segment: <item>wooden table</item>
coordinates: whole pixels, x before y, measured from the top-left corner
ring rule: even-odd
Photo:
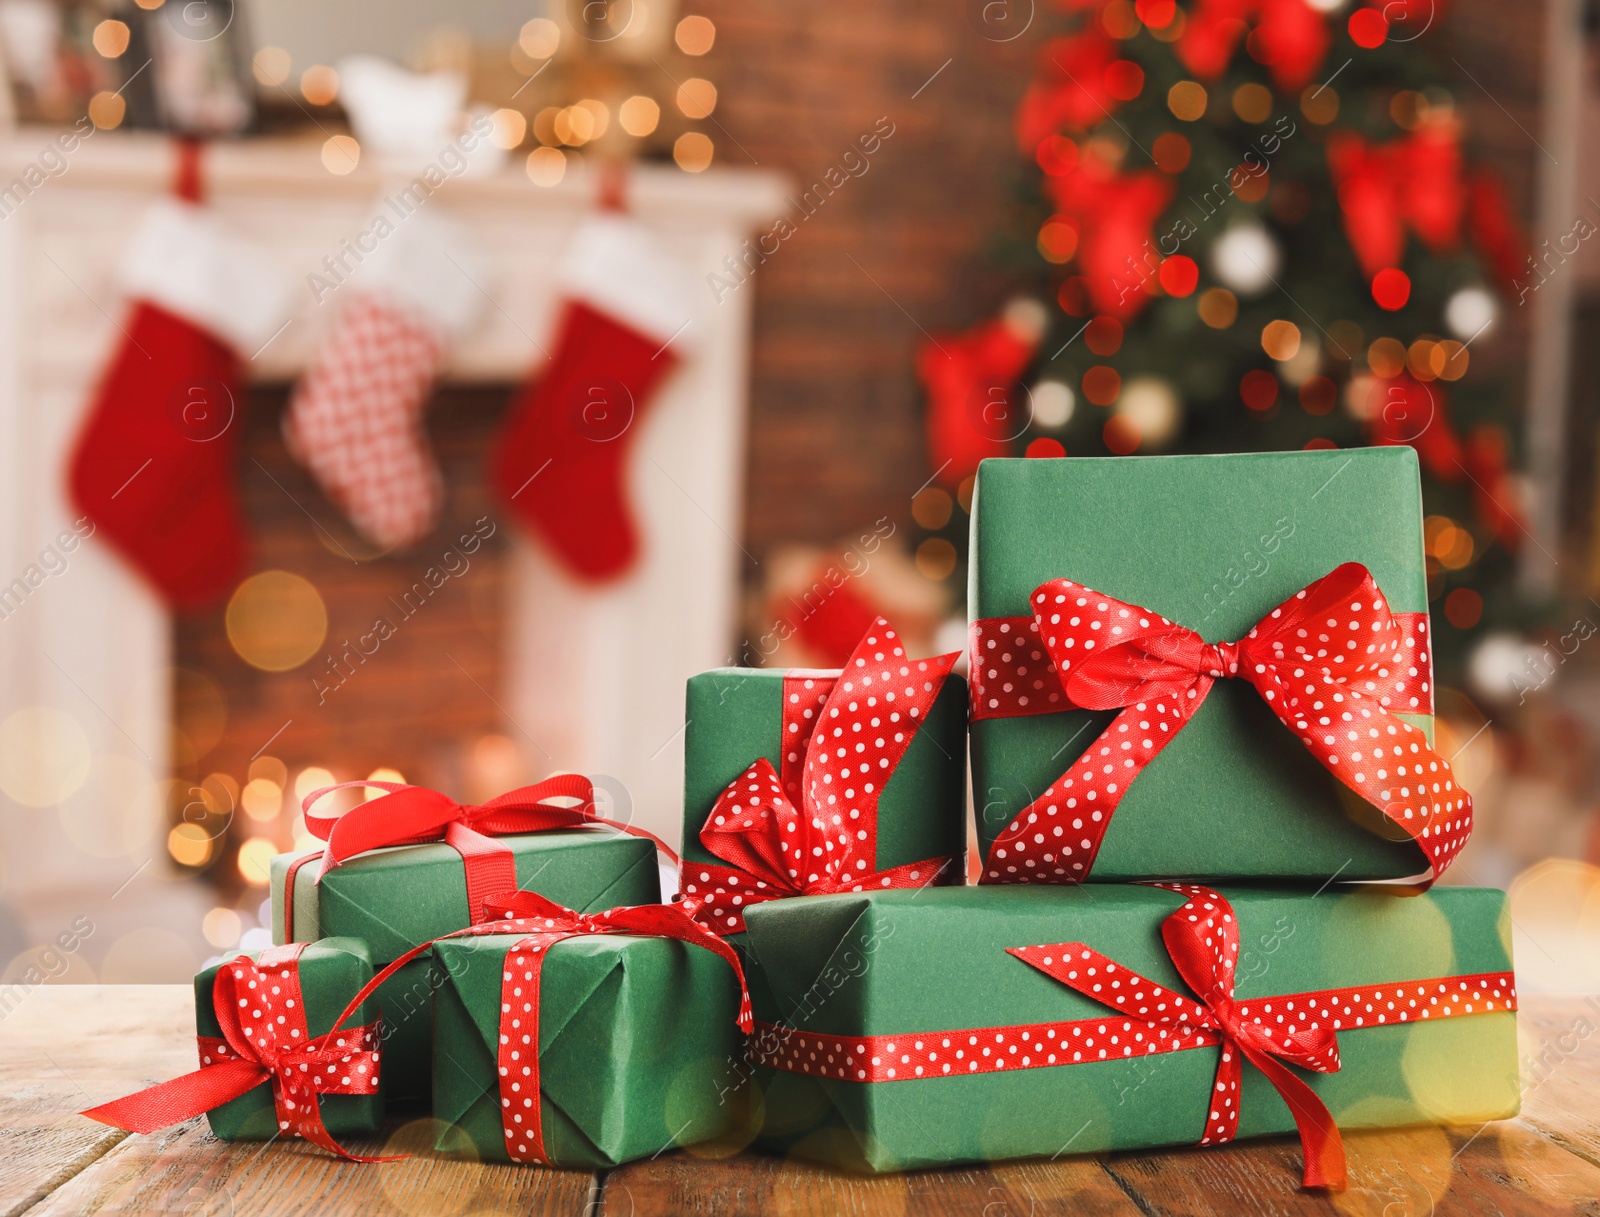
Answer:
[[[431,1155],[429,1120],[395,1125],[377,1144],[420,1151],[407,1161],[381,1166],[348,1165],[299,1143],[220,1144],[199,1119],[152,1136],[130,1136],[76,1116],[74,1111],[194,1068],[192,994],[183,986],[113,987],[46,986],[27,993],[0,1023],[0,1217],[172,1213],[209,1217],[301,1214],[424,1217],[499,1217],[525,1213],[617,1217],[656,1215],[973,1214],[979,1217],[1048,1217],[1055,1214],[1158,1217],[1166,1215],[1343,1213],[1352,1217],[1429,1217],[1430,1213],[1600,1215],[1600,998],[1526,998],[1522,1019],[1525,1098],[1521,1118],[1479,1127],[1348,1135],[1351,1189],[1336,1198],[1298,1190],[1299,1144],[1289,1139],[1219,1149],[1026,1162],[866,1179],[749,1153],[721,1160],[680,1153],[595,1176],[580,1172],[481,1164]]]

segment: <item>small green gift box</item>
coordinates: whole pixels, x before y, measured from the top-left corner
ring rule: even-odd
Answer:
[[[224,1036],[216,1005],[219,972],[232,970],[228,992],[242,994],[236,1004],[262,999],[266,1005],[242,1010],[244,1029],[254,1031],[263,1022],[271,1023],[273,1039],[287,1053],[300,1048],[304,1041],[327,1035],[346,1006],[375,975],[366,944],[350,938],[327,938],[311,943],[275,948],[210,965],[195,977],[196,1019],[202,1068],[240,1058]],[[312,1071],[322,1125],[331,1136],[377,1132],[384,1118],[384,1067],[379,1045],[379,1002],[370,995],[338,1032],[338,1054]],[[274,1077],[208,1111],[211,1130],[222,1140],[269,1140],[283,1132],[275,1094],[280,1079]]]
[[[751,1052],[767,1118],[758,1145],[773,1151],[857,1170],[890,1171],[990,1160],[1197,1144],[1293,1132],[1301,1113],[1309,1183],[1337,1184],[1342,1158],[1332,1129],[1491,1121],[1516,1114],[1519,1101],[1515,1000],[1504,893],[1446,886],[1409,899],[1382,892],[1291,892],[1267,888],[1021,885],[838,896],[763,904],[748,914],[748,941],[770,996],[757,1010]]]
[[[1470,800],[1431,745],[1432,699],[1420,490],[1415,451],[1402,447],[1238,455],[984,461],[976,478],[970,575],[973,788],[985,882],[1121,881],[1165,877],[1394,879],[1444,869],[1470,830]]]
[[[351,858],[316,880],[320,851],[277,856],[270,867],[274,942],[305,940],[331,934],[364,940],[380,968],[413,947],[471,924],[462,856],[445,843],[380,848]],[[583,912],[658,901],[661,891],[654,843],[603,826],[496,838],[513,855],[517,885]],[[384,1045],[393,1100],[426,1099],[430,1074],[432,994],[443,978],[425,956],[402,967],[377,991],[384,1016]]]
[[[748,1106],[736,1092],[741,1078],[740,983],[728,962],[702,947],[669,938],[584,933],[528,952],[518,948],[530,940],[517,933],[443,940],[434,948],[443,979],[434,997],[433,1115],[447,1125],[437,1147],[494,1161],[531,1161],[572,1168],[603,1169],[669,1149],[727,1137],[748,1141]]]
[[[703,902],[701,921],[722,935],[740,933],[743,909],[760,900],[851,890],[852,885],[904,887],[964,882],[966,684],[950,670],[958,655],[909,659],[891,625],[880,618],[868,631],[842,672],[726,668],[700,673],[687,682],[682,892]]]

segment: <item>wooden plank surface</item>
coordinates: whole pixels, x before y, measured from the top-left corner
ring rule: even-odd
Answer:
[[[201,1217],[398,1216],[403,1217],[498,1217],[524,1213],[578,1217],[768,1217],[977,1214],[983,1217],[1221,1217],[1225,1214],[1341,1214],[1345,1217],[1430,1217],[1434,1214],[1600,1216],[1600,998],[1526,998],[1521,1019],[1526,1094],[1522,1118],[1469,1129],[1414,1129],[1349,1135],[1350,1191],[1334,1197],[1299,1189],[1300,1148],[1293,1139],[1187,1151],[1014,1163],[878,1177],[855,1176],[766,1156],[679,1152],[612,1171],[602,1180],[585,1173],[483,1164],[432,1155],[432,1121],[395,1122],[383,1136],[351,1147],[366,1152],[412,1152],[406,1161],[371,1168],[340,1162],[299,1142],[230,1145],[216,1141],[200,1119],[152,1136],[127,1136],[78,1117],[75,1111],[194,1067],[192,998],[186,986],[98,987],[49,986],[26,994],[0,1022],[0,1217],[180,1213]]]

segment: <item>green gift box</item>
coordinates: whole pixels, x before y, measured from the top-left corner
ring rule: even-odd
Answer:
[[[1040,713],[1046,696],[1062,694],[1061,679],[1033,646],[1011,646],[1034,607],[1035,590],[1060,577],[1188,627],[1209,643],[1238,641],[1278,606],[1346,562],[1366,566],[1394,614],[1409,614],[1409,629],[1426,631],[1427,592],[1417,458],[1411,447],[1397,447],[1238,455],[984,461],[978,474],[973,512],[969,602],[974,624],[972,756],[974,800],[986,878],[1009,880],[992,853],[996,838],[1100,741],[1115,711],[1076,709]],[[1244,679],[1218,679],[1191,718],[1126,786],[1092,857],[1091,880],[1116,881],[1150,877],[1365,879],[1406,877],[1428,869],[1420,846],[1326,769]],[[1411,653],[1424,660],[1405,697],[1393,699],[1394,717],[1432,737],[1431,698],[1424,637]],[[991,711],[1018,689],[1032,696],[1027,711]]]
[[[1116,964],[1101,976],[1108,992],[1138,978],[1189,996],[1162,939],[1162,923],[1186,901],[1185,894],[1144,886],[1018,886],[834,896],[761,905],[748,914],[750,943],[775,1004],[756,1010],[755,1081],[765,1097],[764,1148],[855,1170],[885,1171],[1002,1159],[1197,1144],[1208,1128],[1222,1047],[1178,1042],[1184,1028],[1123,1014],[1009,952],[1027,947],[1064,967],[1077,959],[1052,947],[1080,942]],[[1240,935],[1234,993],[1241,1022],[1287,1010],[1291,1026],[1312,1011],[1337,1035],[1338,1072],[1296,1071],[1344,1129],[1495,1120],[1516,1114],[1519,1101],[1517,1041],[1505,897],[1496,890],[1442,887],[1411,899],[1380,892],[1293,893],[1265,888],[1222,889]],[[1294,1132],[1292,1113],[1264,1074],[1246,1063],[1238,1095],[1238,1137]]]
[[[544,1148],[551,1165],[600,1170],[671,1148],[740,1134],[748,1108],[729,1098],[730,1063],[740,1060],[743,1037],[735,1022],[740,990],[731,966],[708,950],[673,939],[605,934],[557,941],[544,956],[537,988],[539,1109]],[[498,1056],[502,1026],[502,985],[508,950],[525,935],[497,934],[440,941],[434,948],[443,980],[434,997],[435,1045],[433,1085],[433,1115],[446,1124],[437,1148],[496,1161],[510,1161],[508,1129],[524,1125],[504,1123]]]
[[[683,856],[686,876],[695,863],[724,863],[704,846],[699,836],[720,795],[756,761],[764,758],[780,774],[799,763],[786,759],[795,749],[786,745],[785,706],[789,696],[814,703],[820,693],[831,688],[836,672],[789,673],[773,669],[722,668],[701,673],[688,679],[686,704]],[[877,797],[876,871],[929,860],[959,858],[965,851],[965,777],[966,684],[959,675],[947,675],[926,715]],[[809,731],[810,720],[799,719],[796,724]]]
[[[470,925],[465,874],[461,855],[443,843],[377,849],[347,860],[316,883],[317,853],[284,854],[273,859],[270,875],[274,942],[303,941],[331,935],[364,940],[380,968],[413,947]],[[580,913],[660,901],[661,893],[655,846],[651,841],[603,827],[496,837],[513,854],[518,884]],[[402,966],[379,990],[390,1096],[399,1101],[427,1098],[431,1055],[431,998],[442,978],[425,956]]]
[[[374,968],[366,944],[353,938],[326,938],[304,946],[293,966],[296,979],[292,982],[276,977],[281,985],[297,984],[307,1030],[311,1038],[327,1034],[346,1006],[374,976]],[[280,1134],[271,1081],[267,1081],[210,1110],[207,1116],[213,1133],[222,1140],[270,1140]],[[384,1093],[321,1094],[318,1101],[323,1125],[334,1136],[377,1132],[384,1118]],[[218,972],[232,961],[225,961],[206,968],[195,977],[196,1020],[203,1065],[220,1058],[217,1042],[223,1033],[213,1003]],[[362,1039],[362,1030],[379,1019],[379,1002],[370,995],[344,1024],[354,1046]],[[377,1061],[379,1085],[386,1094],[385,1062]],[[262,960],[267,953],[246,955],[247,959]],[[226,1044],[220,1046],[221,1055],[227,1053]]]

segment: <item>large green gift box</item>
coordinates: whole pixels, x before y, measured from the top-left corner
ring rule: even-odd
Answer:
[[[739,985],[729,964],[704,948],[672,939],[606,934],[557,941],[545,954],[537,987],[539,1109],[544,1146],[551,1165],[595,1170],[739,1132],[748,1107],[727,1097],[739,1077],[742,1037],[734,1019],[739,1007]],[[525,1127],[504,1122],[498,1056],[503,1030],[502,989],[507,953],[524,935],[495,934],[442,941],[434,947],[443,980],[434,997],[435,1036],[433,1115],[447,1126],[440,1134],[439,1149],[497,1161],[509,1161],[507,1129]]]
[[[969,605],[974,624],[971,745],[974,795],[985,881],[1019,879],[996,865],[994,842],[1022,811],[1096,748],[1115,711],[1075,709],[1043,713],[1047,696],[1062,694],[1062,678],[1039,660],[1038,634],[1015,646],[1041,585],[1062,578],[1188,627],[1209,643],[1238,642],[1277,607],[1345,562],[1365,565],[1394,614],[1408,614],[1421,660],[1404,695],[1386,703],[1396,718],[1432,737],[1431,692],[1426,664],[1427,590],[1417,458],[1411,447],[1235,455],[984,461],[978,473],[973,513]],[[1111,882],[1150,877],[1361,879],[1406,877],[1428,869],[1420,846],[1334,776],[1244,679],[1218,679],[1191,718],[1126,786],[1093,856],[1089,879]],[[993,716],[993,708],[1018,691],[1029,694],[1027,709]]]
[[[789,673],[773,669],[721,668],[701,673],[688,679],[686,703],[683,858],[687,872],[694,864],[723,862],[705,847],[699,836],[720,795],[759,759],[767,760],[777,772],[784,773],[794,737],[784,732],[786,696],[813,700],[831,687],[838,672]],[[966,684],[960,676],[947,675],[929,711],[877,797],[876,870],[881,871],[926,860],[959,857],[965,849]]]
[[[330,935],[364,940],[380,968],[419,944],[470,925],[463,857],[448,845],[440,843],[376,849],[345,861],[315,882],[318,864],[311,853],[278,855],[270,872],[274,942],[307,941]],[[582,913],[658,901],[662,898],[654,843],[602,826],[495,838],[514,855],[518,885]],[[425,956],[400,968],[377,992],[384,1016],[384,1042],[391,1099],[426,1099],[431,1055],[431,996],[441,978]]]
[[[1208,1127],[1223,1048],[1173,1044],[1195,1030],[1161,1022],[1174,999],[1135,984],[1137,977],[1188,997],[1162,936],[1163,921],[1187,904],[1184,893],[1147,886],[1017,886],[833,896],[763,904],[748,913],[748,939],[773,1003],[756,1011],[755,1084],[766,1100],[762,1147],[856,1170],[887,1171],[989,1160],[1197,1144]],[[1240,1022],[1272,1029],[1318,1019],[1337,1036],[1338,1072],[1297,1071],[1342,1128],[1487,1121],[1515,1115],[1519,1101],[1517,1041],[1505,897],[1496,890],[1443,887],[1410,899],[1383,892],[1302,892],[1242,887],[1223,890],[1239,933],[1234,995]],[[1244,1064],[1236,1135],[1247,1137],[1294,1132],[1292,1113],[1264,1074]],[[1056,947],[1077,942],[1115,963],[1098,978],[1071,975],[1109,995],[1124,983],[1150,1018],[1131,1017],[1041,970],[1037,963],[1092,967]]]
[[[365,943],[349,938],[328,938],[304,946],[293,966],[297,979],[272,977],[282,988],[298,983],[299,1000],[308,1032],[314,1038],[327,1034],[348,1004],[374,976],[374,968]],[[269,1140],[281,1134],[270,1081],[265,1082],[210,1110],[207,1116],[213,1133],[222,1140]],[[318,1100],[323,1125],[332,1136],[376,1132],[384,1118],[384,1093],[323,1093]],[[233,963],[229,960],[205,968],[194,979],[197,1033],[201,1040],[203,1064],[226,1058],[226,1045],[215,1043],[223,1034],[214,1006],[214,991],[219,971]],[[353,1047],[362,1041],[363,1030],[379,1018],[379,1002],[370,995],[344,1025]],[[387,1093],[387,1079],[382,1076],[384,1061],[377,1061],[381,1091]],[[245,956],[260,961],[265,952]],[[292,1009],[285,1012],[285,1022],[293,1016]],[[364,1061],[354,1067],[366,1070]]]

